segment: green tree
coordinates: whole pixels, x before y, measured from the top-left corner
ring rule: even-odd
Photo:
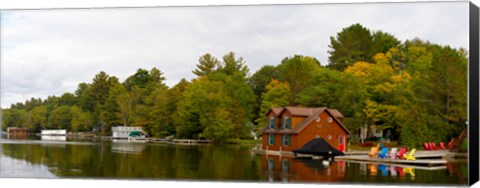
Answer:
[[[184,79],[183,79],[173,87],[165,91],[158,94],[156,99],[154,102],[154,106],[150,114],[154,123],[152,127],[152,132],[154,136],[163,137],[176,134],[175,128],[176,130],[175,120],[178,116],[178,112],[177,109],[179,102],[183,100],[183,93],[189,85],[190,83]]]
[[[131,93],[123,92],[125,93],[121,93],[116,97],[116,101],[118,105],[119,109],[119,116],[122,121],[124,126],[128,126],[128,122],[131,115],[132,115],[136,97]]]
[[[30,100],[25,101],[25,110],[30,111],[34,108],[38,106],[41,106],[43,102],[41,98],[39,98],[37,99],[32,97]]]
[[[238,101],[234,101],[229,95],[228,90],[223,82],[219,81],[211,81],[205,78],[200,78],[193,81],[191,86],[187,88],[184,93],[184,99],[179,103],[178,110],[178,115],[176,131],[179,138],[202,138],[211,139],[217,142],[222,142],[226,139],[234,139],[241,136],[247,127],[246,125],[245,112],[240,109],[237,105]]]
[[[279,75],[278,71],[276,67],[271,65],[266,65],[262,67],[257,71],[249,78],[249,82],[252,87],[254,92],[259,99],[266,90],[266,87],[270,82],[273,79],[279,80],[278,75]]]
[[[104,135],[110,130],[110,126],[112,126],[108,124],[108,118],[110,114],[105,109],[105,102],[108,98],[109,92],[113,85],[118,84],[118,78],[109,75],[102,71],[95,76],[91,85],[86,92],[88,95],[87,99],[91,101],[92,106],[88,107],[94,109],[87,109],[87,111],[91,112],[95,123],[95,127],[99,130],[101,130]]]
[[[1,127],[3,131],[6,131],[8,126],[9,125],[11,120],[10,119],[11,116],[10,115],[9,109],[1,109],[1,122],[2,127]]]
[[[112,126],[116,126],[121,125],[123,121],[121,119],[120,112],[121,114],[119,105],[117,101],[117,98],[119,95],[127,93],[127,92],[123,84],[118,83],[114,83],[111,87],[109,91],[108,96],[105,101],[105,102],[101,107],[103,114],[105,125],[104,125],[107,130],[111,128]]]
[[[94,105],[102,105],[104,104],[107,97],[110,89],[113,84],[118,83],[118,79],[117,78],[112,76],[112,77],[105,73],[105,72],[102,71],[96,75],[95,76],[91,85],[88,89],[91,90],[87,93],[91,96],[89,96],[89,100],[92,100],[94,103]]]
[[[21,109],[11,108],[13,109],[9,109],[3,114],[5,119],[8,124],[7,123],[7,127],[16,127],[27,128],[26,125],[28,122],[28,113],[25,109]]]
[[[81,107],[84,111],[93,111],[94,105],[92,100],[90,100],[89,96],[90,96],[89,92],[91,92],[91,88],[90,90],[91,84],[87,83],[80,83],[77,87],[77,88],[74,94],[77,99],[77,105]]]
[[[374,46],[372,39],[372,35],[370,30],[357,23],[343,29],[338,33],[336,37],[330,37],[330,46],[331,50],[327,52],[330,54],[328,67],[341,71],[354,63],[359,61],[363,61],[368,62],[374,54],[372,50]]]
[[[257,120],[258,124],[258,128],[262,127],[267,124],[267,117],[266,119],[265,114],[270,108],[277,107],[283,107],[291,104],[290,99],[291,99],[293,94],[291,92],[289,84],[286,82],[280,82],[277,80],[273,79],[266,87],[266,91],[262,95],[262,102],[261,104],[259,117]]]
[[[374,54],[379,53],[385,53],[390,49],[399,46],[401,42],[394,36],[392,34],[383,32],[381,31],[377,31],[372,34],[372,41],[373,45],[372,49]]]
[[[155,125],[155,122],[153,122],[151,117],[151,113],[154,107],[155,99],[163,92],[169,88],[164,84],[165,77],[164,79],[163,74],[159,69],[153,68],[149,72],[139,69],[135,75],[130,77],[132,81],[129,87],[127,87],[127,93],[122,94],[117,98],[117,102],[121,108],[120,112],[122,119],[128,118],[129,120],[125,122],[131,121],[129,124],[133,126],[141,126],[147,133],[151,135],[153,134],[152,130]],[[123,83],[128,86],[128,79]],[[128,109],[131,109],[130,114]],[[134,76],[136,75],[143,75],[141,76]],[[136,79],[141,78],[140,81]]]
[[[293,103],[303,90],[307,88],[312,86],[314,81],[314,77],[321,67],[320,62],[316,59],[312,57],[307,56],[295,55],[296,56],[284,58],[281,63],[281,64],[277,66],[279,74],[279,80],[283,82],[288,82],[291,88],[292,93],[293,93],[292,97],[289,101]]]
[[[251,87],[247,82],[247,80],[243,73],[240,71],[231,76],[227,77],[224,82],[226,91],[228,98],[231,102],[228,108],[233,124],[235,130],[238,137],[243,138],[251,136],[250,132],[253,125],[251,123],[254,119],[255,115],[253,113],[256,106],[256,98]]]
[[[77,99],[74,94],[67,92],[63,94],[62,94],[59,99],[58,101],[58,105],[63,106],[61,105],[71,106],[75,105],[77,103]]]
[[[52,111],[48,120],[49,126],[50,128],[57,129],[65,129],[70,130],[71,127],[72,115],[70,107],[65,105],[56,108]]]
[[[246,77],[248,73],[249,69],[248,68],[245,64],[246,63],[242,57],[236,58],[234,52],[229,52],[229,53],[223,56],[223,63],[216,69],[226,74],[227,75],[232,75],[236,72],[240,72],[244,78],[245,77]]]
[[[47,107],[45,106],[38,106],[34,108],[29,112],[29,117],[30,123],[28,124],[32,125],[28,128],[37,132],[38,131],[41,129],[46,129],[47,123]]]
[[[214,57],[210,54],[207,53],[199,58],[199,63],[197,64],[197,68],[193,71],[192,72],[196,75],[200,77],[203,76],[207,76],[216,70],[220,64],[220,62]]]
[[[80,116],[81,116],[83,112],[80,108],[76,106],[72,106],[70,110],[71,110],[71,129],[72,132],[79,132],[81,129],[80,123],[81,125]]]
[[[92,117],[91,116],[89,112],[85,112],[80,108],[76,106],[72,106],[71,109],[72,118],[71,121],[71,131],[73,132],[90,131],[92,127],[93,123]]]

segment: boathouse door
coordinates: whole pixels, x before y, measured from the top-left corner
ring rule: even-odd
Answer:
[[[339,138],[338,143],[338,150],[344,152],[345,152],[345,139],[344,141],[345,136],[341,135],[337,138]]]

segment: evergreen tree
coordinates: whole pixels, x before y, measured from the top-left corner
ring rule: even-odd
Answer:
[[[374,54],[373,49],[374,45],[372,41],[372,35],[370,30],[357,23],[343,29],[338,33],[336,37],[330,37],[330,46],[331,50],[327,52],[330,54],[328,67],[338,70],[342,71],[349,66],[358,61],[364,61],[369,62],[371,58]]]
[[[202,76],[207,76],[216,70],[220,64],[220,62],[214,57],[212,55],[207,53],[199,58],[199,63],[197,64],[197,68],[193,71],[192,72],[199,77]]]

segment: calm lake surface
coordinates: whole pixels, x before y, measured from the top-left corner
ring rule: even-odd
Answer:
[[[58,178],[84,178],[117,179],[177,180],[221,181],[244,182],[287,182],[310,183],[368,183],[391,184],[414,184],[467,185],[467,164],[463,162],[450,162],[445,168],[437,170],[428,170],[395,166],[350,162],[337,160],[326,164],[320,160],[302,160],[285,157],[259,155],[251,152],[255,146],[245,145],[172,145],[162,144],[132,143],[127,141],[87,140],[57,140],[50,138],[44,141],[39,138],[21,139],[8,139],[4,137],[1,141],[0,177]]]

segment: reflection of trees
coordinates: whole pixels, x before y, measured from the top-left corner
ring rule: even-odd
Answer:
[[[234,145],[220,146],[213,145],[197,146],[148,145],[137,154],[123,153],[112,153],[112,144],[107,142],[91,145],[57,144],[2,144],[2,153],[9,157],[26,161],[32,164],[42,164],[48,166],[49,170],[57,176],[64,177],[120,178],[161,179],[195,179],[219,181],[224,180],[240,180],[267,181],[270,175],[273,181],[322,182],[368,182],[384,184],[465,184],[468,176],[466,171],[468,167],[466,163],[448,163],[448,170],[425,170],[417,169],[411,170],[396,166],[384,165],[372,165],[349,162],[337,161],[333,162],[327,167],[322,166],[321,162],[317,163],[306,163],[288,158],[280,158],[276,156],[268,156],[273,158],[273,170],[268,170],[266,155],[259,157],[251,155],[250,147]],[[414,172],[415,178],[408,172],[410,171]]]
[[[70,144],[60,145],[22,144],[4,144],[2,150],[6,156],[27,161],[33,164],[45,164],[53,174],[62,177],[82,177],[105,178],[142,178],[153,179],[157,178],[166,179],[190,179],[227,180],[257,180],[260,178],[256,170],[260,168],[260,160],[251,155],[250,147],[238,146],[183,146],[161,145],[147,145],[139,154],[119,153],[112,152],[111,143],[105,143],[93,145],[76,145]]]
[[[346,168],[345,181],[350,182],[371,182],[383,184],[387,183],[402,184],[465,184],[466,182],[462,181],[462,177],[458,174],[457,174],[448,177],[449,173],[445,170],[426,170],[411,168],[406,168],[398,166],[384,165],[372,164],[358,163],[350,162],[352,163],[347,163]],[[467,167],[466,163],[463,164],[455,163],[456,165],[461,166]],[[459,170],[453,170],[456,174]]]

